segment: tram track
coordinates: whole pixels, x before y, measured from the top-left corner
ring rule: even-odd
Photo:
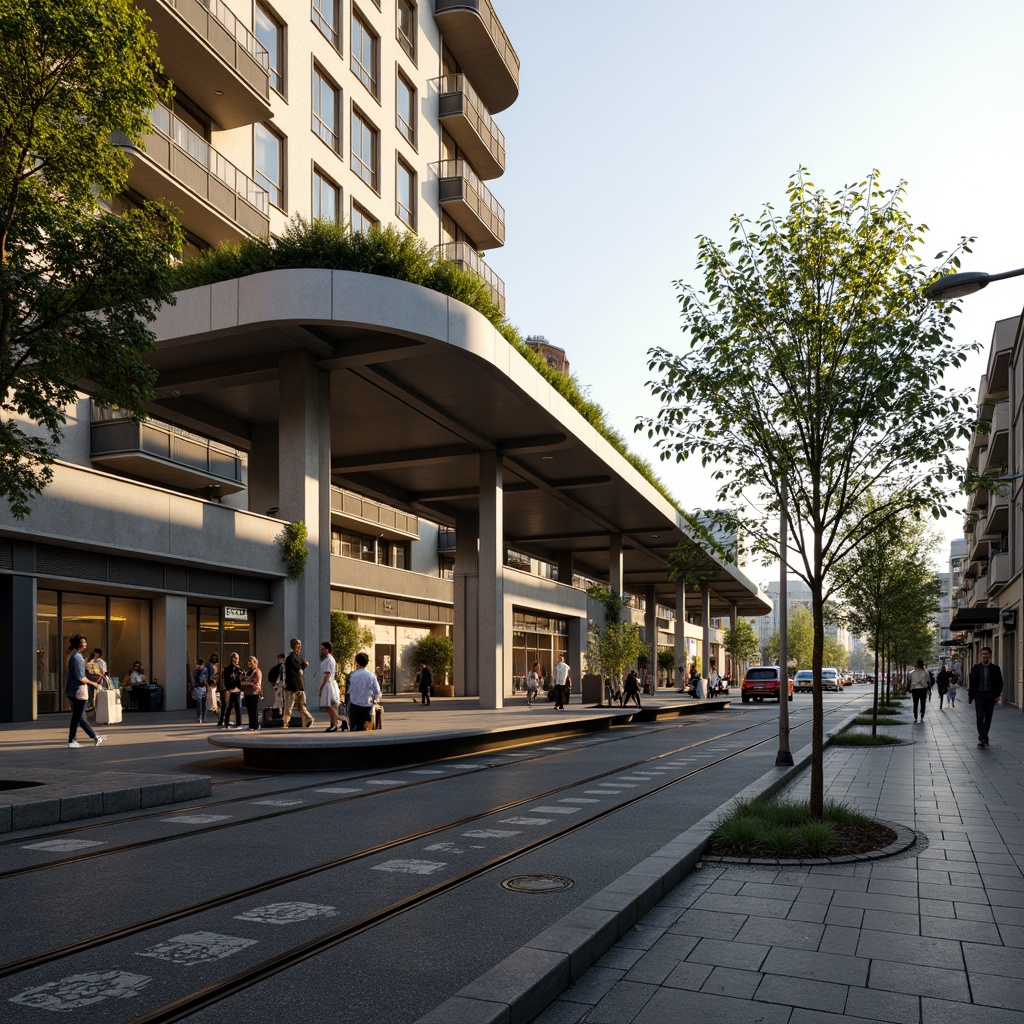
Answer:
[[[440,824],[271,878],[196,903],[2,964],[0,978],[17,975],[226,905],[349,865],[537,801],[547,800],[557,795],[712,744],[765,725],[759,722],[732,731],[687,744],[604,771]],[[681,774],[635,796],[625,797],[613,806],[591,812],[587,816],[458,875],[289,951],[287,967],[408,911],[483,874],[590,825],[777,739],[774,733]],[[212,987],[219,993],[213,1003],[278,971],[281,957],[276,955],[272,961],[232,976]],[[79,863],[124,850],[99,851],[32,868],[40,871],[59,863]],[[182,1008],[179,1016],[135,1018],[140,1021],[180,1019],[208,1002]],[[196,832],[174,837],[162,837],[160,841],[195,838]],[[269,815],[243,822],[225,823],[221,827],[243,824],[281,815]],[[829,716],[845,711],[847,702],[827,712]],[[31,869],[19,869],[8,874],[20,874]],[[801,729],[808,721],[792,727]],[[360,797],[348,797],[333,804]]]

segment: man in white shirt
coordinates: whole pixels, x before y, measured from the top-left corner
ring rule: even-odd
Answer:
[[[923,725],[930,678],[924,666],[923,660],[918,659],[916,668],[908,674],[908,685],[911,691],[913,704],[914,722],[918,722],[918,710],[920,706],[920,718]]]
[[[568,665],[565,661],[564,656],[560,655],[558,662],[554,667],[555,709],[564,709],[564,704],[566,693],[566,682],[569,676],[570,669]]]
[[[354,657],[358,668],[349,675],[347,697],[351,727],[353,731],[365,731],[373,713],[373,706],[382,693],[376,676],[367,669],[369,659],[367,653],[361,652]]]

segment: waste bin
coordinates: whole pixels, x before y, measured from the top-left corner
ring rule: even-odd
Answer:
[[[161,711],[163,707],[164,695],[164,687],[154,684],[138,685],[132,687],[133,697],[135,708],[140,711]]]

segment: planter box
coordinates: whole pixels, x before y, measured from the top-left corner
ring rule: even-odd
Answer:
[[[451,684],[431,684],[431,697],[455,697],[455,687]]]

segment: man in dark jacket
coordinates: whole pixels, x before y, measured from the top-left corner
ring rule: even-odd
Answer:
[[[296,707],[302,716],[303,725],[308,728],[314,724],[314,719],[306,706],[304,684],[304,669],[310,664],[301,657],[302,642],[297,638],[293,638],[290,643],[291,650],[285,662],[285,690],[283,696],[283,728],[289,728],[292,710]]]
[[[968,703],[974,703],[975,706],[980,747],[986,747],[989,742],[989,732],[995,703],[999,701],[1003,687],[1003,680],[1000,668],[991,662],[991,648],[983,647],[980,653],[980,663],[972,666],[968,690]]]
[[[430,703],[432,680],[432,675],[429,667],[426,662],[422,662],[421,667],[416,677],[419,692],[421,696],[421,703],[428,706]]]

